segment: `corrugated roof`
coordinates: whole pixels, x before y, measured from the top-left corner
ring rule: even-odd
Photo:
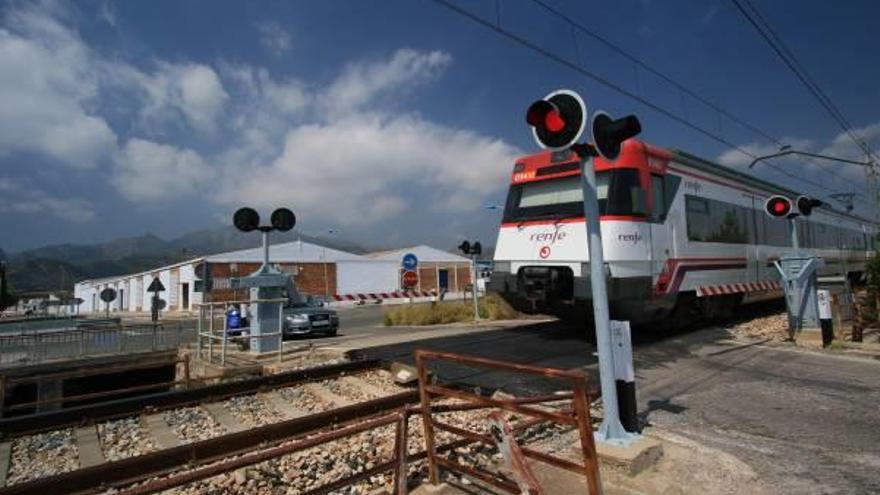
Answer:
[[[469,262],[470,259],[425,245],[419,245],[417,246],[408,247],[393,250],[376,252],[368,254],[367,256],[374,259],[401,261],[404,255],[408,253],[414,253],[419,261],[428,262]]]
[[[291,242],[271,245],[269,253],[270,261],[274,263],[321,262],[330,262],[354,260],[364,260],[364,257],[350,253],[302,241]],[[227,262],[238,262],[242,263],[263,262],[263,248],[259,247],[207,256],[206,261],[210,263]]]

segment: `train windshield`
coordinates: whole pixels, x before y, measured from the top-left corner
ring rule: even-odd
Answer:
[[[512,185],[508,197],[503,222],[513,222],[544,219],[563,219],[583,216],[583,199],[580,175]],[[596,176],[600,215],[645,216],[645,195],[638,178],[638,171],[634,169],[615,169],[597,172]]]

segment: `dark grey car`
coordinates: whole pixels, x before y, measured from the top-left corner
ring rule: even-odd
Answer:
[[[334,310],[324,307],[323,301],[308,297],[304,303],[292,303],[285,307],[283,311],[284,322],[283,327],[284,338],[290,338],[298,336],[308,336],[317,335],[336,336],[339,325],[338,313]]]

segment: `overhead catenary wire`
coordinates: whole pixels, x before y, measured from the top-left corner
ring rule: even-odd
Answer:
[[[437,4],[522,46],[527,48],[552,61],[584,76],[615,92],[633,100],[658,113],[704,136],[753,159],[759,157],[753,153],[717,134],[693,123],[672,111],[630,91],[607,79],[574,63],[559,55],[521,36],[506,29],[501,26],[459,6],[448,0],[432,0]],[[766,165],[777,172],[790,178],[823,190],[827,190],[827,185],[816,182],[787,171],[773,163],[766,163]]]
[[[874,152],[861,137],[857,136],[852,128],[853,127],[839,109],[815,81],[764,18],[749,0],[732,0],[734,5],[784,63],[795,75],[838,125],[862,151],[872,159],[877,160]]]
[[[760,136],[772,142],[781,147],[787,145],[778,138],[766,131],[723,108],[684,85],[621,47],[543,0],[529,0],[535,4],[570,25],[571,29],[576,30],[590,37],[631,62],[637,66],[654,75],[677,89],[682,93],[693,98],[714,111],[719,115],[719,132],[724,138],[721,123],[721,115]],[[807,160],[816,165],[819,169],[837,179],[841,179],[857,188],[865,186],[836,173],[815,160],[809,159]],[[575,45],[576,53],[580,54],[576,38]],[[639,73],[636,69],[636,79]],[[576,59],[580,62],[579,54]]]

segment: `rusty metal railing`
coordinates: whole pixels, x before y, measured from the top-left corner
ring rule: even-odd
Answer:
[[[417,350],[415,356],[418,373],[421,404],[430,480],[433,485],[439,483],[439,468],[465,474],[511,493],[521,493],[520,485],[509,477],[477,467],[466,466],[439,455],[435,440],[435,430],[445,431],[471,442],[478,442],[495,447],[497,438],[442,422],[434,418],[433,413],[449,409],[432,403],[435,398],[450,398],[457,399],[477,408],[494,408],[532,418],[530,424],[549,422],[577,427],[583,458],[582,464],[523,446],[517,449],[525,457],[549,464],[585,476],[588,493],[598,495],[600,491],[598,464],[589,412],[588,382],[585,376],[579,373],[557,369],[518,364],[452,353]],[[506,399],[496,399],[429,382],[426,363],[430,361],[445,361],[475,368],[482,368],[537,376],[566,382],[572,389],[570,410],[558,411],[539,408],[528,404],[528,400]]]

